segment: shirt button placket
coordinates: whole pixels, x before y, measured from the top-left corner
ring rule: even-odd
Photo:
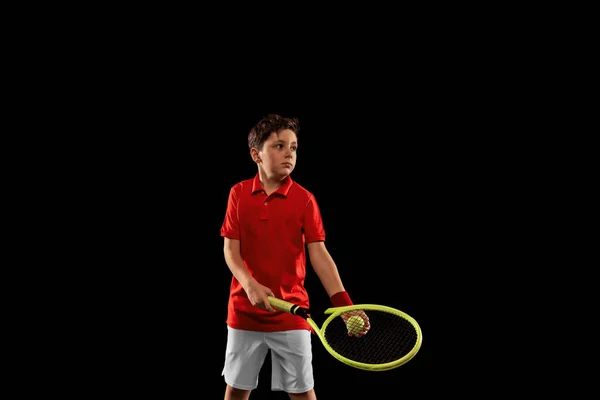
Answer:
[[[260,217],[259,215],[260,220],[266,220],[268,219],[266,206],[268,205],[268,201],[265,200],[263,204],[264,207],[261,209],[260,210]]]

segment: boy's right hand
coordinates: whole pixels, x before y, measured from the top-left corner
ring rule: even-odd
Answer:
[[[256,282],[251,283],[247,289],[246,288],[246,293],[252,305],[264,310],[271,312],[277,311],[271,306],[267,296],[271,296],[275,297],[272,291],[268,287],[264,286],[259,283],[255,281]]]

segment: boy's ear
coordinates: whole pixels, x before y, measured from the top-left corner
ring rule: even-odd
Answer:
[[[261,162],[261,158],[260,160],[258,149],[254,148],[253,147],[250,151],[250,153],[252,160],[256,163],[257,163]]]

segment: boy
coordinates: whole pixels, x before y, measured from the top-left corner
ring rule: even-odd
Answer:
[[[305,320],[294,315],[272,309],[266,296],[274,296],[309,308],[309,298],[304,285],[306,274],[306,249],[314,270],[331,300],[333,307],[353,304],[341,281],[337,268],[325,245],[325,233],[318,205],[313,195],[290,178],[297,161],[299,119],[270,114],[257,123],[249,132],[248,143],[251,158],[257,165],[258,173],[252,178],[239,182],[231,188],[225,217],[220,233],[224,240],[224,258],[232,274],[226,324],[228,331],[225,363],[222,375],[226,383],[225,400],[248,399],[252,390],[257,387],[259,373],[269,349],[272,357],[272,390],[286,391],[292,400],[316,400],[312,370],[311,328]]]

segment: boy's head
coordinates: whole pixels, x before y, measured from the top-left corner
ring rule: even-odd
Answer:
[[[286,118],[274,114],[270,114],[258,122],[250,131],[248,137],[248,143],[250,150],[250,154],[253,160],[257,165],[262,178],[279,181],[286,178],[295,168],[298,144],[297,139],[299,128],[299,122],[297,118]]]
[[[269,114],[259,121],[250,131],[248,135],[248,143],[249,149],[255,148],[261,151],[265,142],[270,136],[274,132],[278,133],[286,129],[294,132],[298,137],[299,129],[299,120],[296,118],[288,118],[275,114]]]

